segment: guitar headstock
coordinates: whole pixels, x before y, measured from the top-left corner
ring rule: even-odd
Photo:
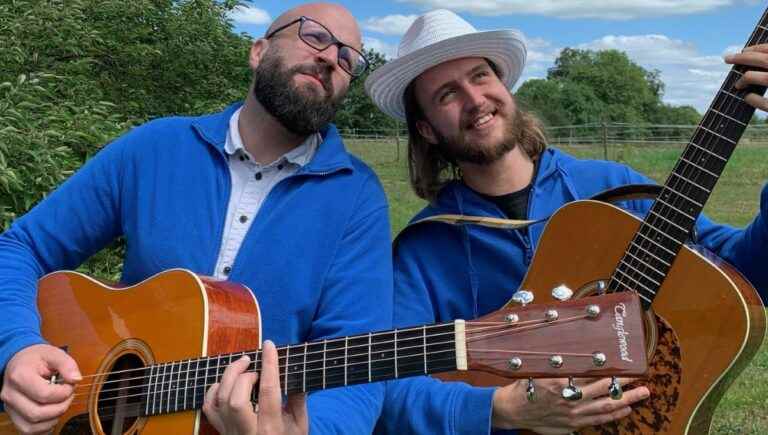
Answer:
[[[638,296],[633,292],[620,292],[556,303],[515,307],[507,307],[472,321],[466,321],[466,342],[468,369],[491,373],[508,378],[528,378],[640,376],[647,371],[646,347],[641,305]]]

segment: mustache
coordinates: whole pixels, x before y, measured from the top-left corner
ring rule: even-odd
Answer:
[[[325,91],[331,96],[333,96],[334,87],[331,78],[332,67],[328,65],[324,66],[313,64],[301,64],[293,67],[290,72],[292,76],[300,73],[314,76],[320,81]]]

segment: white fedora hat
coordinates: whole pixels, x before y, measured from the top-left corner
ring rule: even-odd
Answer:
[[[383,112],[397,119],[405,120],[404,97],[405,90],[412,80],[430,68],[447,61],[467,57],[480,57],[487,58],[495,64],[507,88],[511,89],[521,75],[526,58],[526,45],[523,35],[515,30],[499,30],[478,32],[473,26],[451,11],[442,9],[429,12],[417,18],[406,32],[398,48],[397,58],[386,63],[371,73],[365,83],[366,92]]]

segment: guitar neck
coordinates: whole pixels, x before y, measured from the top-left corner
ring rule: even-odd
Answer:
[[[696,221],[721,175],[738,142],[756,110],[743,100],[748,93],[764,94],[767,88],[754,86],[739,90],[734,86],[748,68],[738,65],[732,67],[711,105],[700,122],[660,193],[617,267],[609,283],[610,291],[634,290],[640,295],[645,309],[649,307],[656,295],[682,245],[688,240]],[[745,47],[768,42],[768,10],[765,11]]]
[[[368,383],[443,372],[466,368],[466,346],[463,320],[453,322],[405,329],[371,333],[286,346],[277,348],[281,386],[284,394],[301,393],[351,385]],[[251,360],[249,371],[261,372],[263,359],[261,350],[241,352],[148,366],[145,370],[146,383],[140,399],[129,405],[137,415],[155,415],[202,408],[205,393],[211,385],[219,381],[226,367],[246,354]],[[256,401],[256,390],[252,399]]]

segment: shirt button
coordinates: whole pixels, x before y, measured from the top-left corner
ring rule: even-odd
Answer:
[[[225,275],[229,275],[232,269],[230,266],[227,266],[223,268],[223,272]]]
[[[279,164],[277,167],[278,170],[281,170],[285,167],[281,164]]]
[[[240,161],[244,161],[245,160],[245,156],[241,155],[240,157]]]
[[[257,181],[262,179],[262,175],[259,171],[259,173],[256,173],[254,176]]]
[[[242,224],[243,223],[247,222],[248,218],[247,216],[243,215],[241,216],[240,216],[239,220]]]

